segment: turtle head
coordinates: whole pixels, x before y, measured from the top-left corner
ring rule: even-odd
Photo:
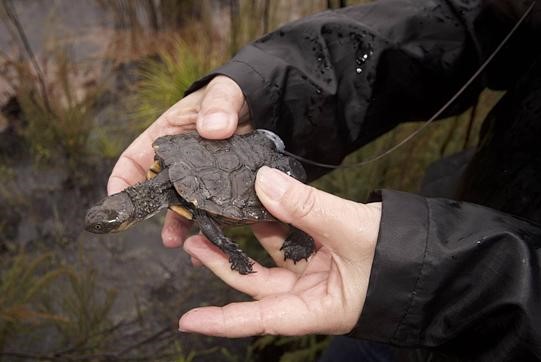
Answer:
[[[90,209],[87,213],[85,220],[85,229],[90,232],[95,233],[102,234],[121,231],[126,229],[135,223],[135,209],[131,200],[126,192],[121,192],[116,194],[106,197]]]

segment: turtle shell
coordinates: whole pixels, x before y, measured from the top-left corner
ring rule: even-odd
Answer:
[[[195,132],[159,137],[153,145],[157,158],[168,171],[170,179],[179,195],[196,208],[201,209],[219,217],[225,222],[244,223],[275,220],[262,205],[256,195],[254,185],[257,170],[264,165],[278,169],[299,180],[305,182],[306,174],[300,162],[279,152],[273,140],[267,136],[265,132],[254,131],[243,135],[235,135],[225,140],[209,140],[202,138]]]

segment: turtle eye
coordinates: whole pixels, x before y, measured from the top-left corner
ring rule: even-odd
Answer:
[[[95,226],[94,224],[94,228],[96,231],[100,231],[102,230],[102,226],[100,224],[96,224]]]

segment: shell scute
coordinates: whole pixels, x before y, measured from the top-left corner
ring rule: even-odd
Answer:
[[[241,167],[241,162],[239,158],[236,153],[229,151],[224,152],[220,152],[214,155],[216,158],[216,166],[220,169],[224,171],[229,172],[233,171]]]
[[[193,204],[195,208],[204,210],[219,217],[221,221],[228,223],[245,223],[275,220],[261,204],[255,192],[254,184],[257,170],[264,165],[278,168],[303,181],[305,174],[301,164],[297,161],[278,152],[272,140],[257,131],[244,135],[237,135],[225,140],[211,140],[203,139],[196,132],[158,138],[153,144],[157,158],[168,170],[170,179],[180,197]]]
[[[203,169],[195,176],[199,179],[201,186],[200,193],[193,196],[200,200],[200,205],[204,205],[209,201],[223,205],[231,201],[232,196],[231,191],[231,183],[227,173],[214,169]]]

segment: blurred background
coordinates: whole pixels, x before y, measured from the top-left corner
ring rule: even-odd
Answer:
[[[178,250],[166,250],[160,242],[162,215],[121,234],[97,236],[82,231],[86,209],[104,195],[108,174],[122,150],[164,110],[181,98],[186,88],[195,80],[233,55],[241,46],[287,22],[322,10],[357,4],[364,1],[269,0],[0,0],[0,361],[44,360],[87,361],[113,360],[192,361],[314,361],[329,342],[326,336],[284,337],[267,336],[232,340],[179,334],[176,323],[181,314],[194,306],[225,303],[247,299],[224,285],[204,269],[192,268],[188,257]],[[408,191],[418,191],[426,167],[433,161],[476,144],[480,120],[499,94],[484,92],[477,105],[460,116],[434,124],[397,152],[365,167],[338,170],[314,182],[317,187],[356,201],[364,201],[371,190],[384,187]],[[383,152],[418,128],[419,124],[405,124],[347,158],[346,162],[358,162]],[[229,231],[250,255],[264,263],[270,262],[248,231],[242,228]]]

